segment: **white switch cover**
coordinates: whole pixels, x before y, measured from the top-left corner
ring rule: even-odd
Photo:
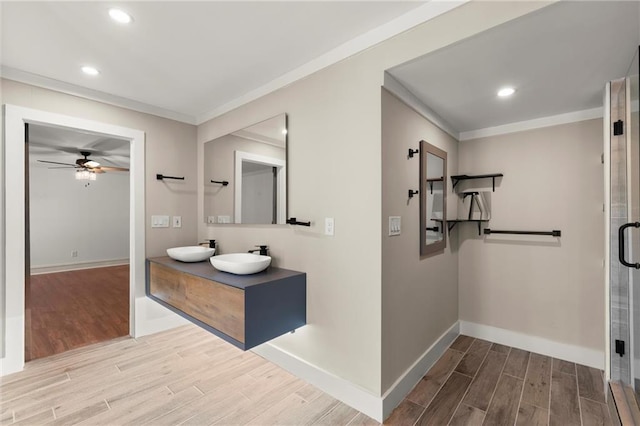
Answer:
[[[393,236],[400,235],[401,233],[401,217],[399,216],[389,216],[389,236]]]
[[[325,218],[325,235],[332,236],[334,235],[334,218]]]
[[[181,228],[181,216],[173,216],[172,221],[173,225],[173,228]]]
[[[169,226],[169,216],[167,215],[152,215],[151,220],[151,227],[154,228],[168,228]]]
[[[208,224],[212,224],[216,223],[215,218],[215,216],[207,216],[207,222]]]
[[[218,218],[218,223],[231,223],[231,219],[230,216],[226,215],[219,215]]]

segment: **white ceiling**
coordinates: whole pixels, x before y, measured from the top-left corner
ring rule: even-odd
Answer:
[[[407,19],[431,4],[412,1],[357,1],[251,2],[237,1],[155,2],[103,2],[99,1],[65,2],[46,1],[42,2],[1,2],[2,74],[6,77],[86,95],[118,104],[127,103],[137,109],[196,124],[231,108],[235,101],[339,48],[345,51],[345,44],[360,39],[358,50],[368,47],[361,38],[396,23],[396,33],[418,23]],[[115,5],[133,15],[134,23],[127,25],[117,24],[108,17],[108,10]],[[100,76],[90,77],[80,73],[80,67],[88,63],[101,70]],[[440,13],[461,3],[460,1],[439,7]],[[329,63],[316,63],[310,71]]]
[[[602,107],[604,86],[608,81],[625,76],[640,43],[639,10],[640,3],[636,1],[570,1],[557,3],[410,62],[388,70],[391,75],[459,133],[560,114]],[[513,85],[518,91],[508,99],[497,98],[498,88]]]

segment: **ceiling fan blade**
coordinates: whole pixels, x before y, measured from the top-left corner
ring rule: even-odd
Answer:
[[[71,166],[61,166],[57,167],[48,167],[48,169],[74,169],[77,167]]]
[[[100,169],[106,171],[124,171],[128,172],[129,170],[128,168],[118,167],[102,166],[97,169]]]
[[[56,164],[68,166],[75,167],[73,168],[77,167],[76,165],[68,163],[56,162],[52,161],[40,160],[36,160],[39,162],[52,164]]]

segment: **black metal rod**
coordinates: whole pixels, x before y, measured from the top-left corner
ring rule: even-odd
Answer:
[[[184,177],[180,177],[166,176],[162,174],[156,174],[156,178],[157,180],[170,179],[179,180],[183,180],[185,179]]]
[[[496,234],[505,234],[528,235],[543,235],[548,236],[561,237],[561,230],[545,231],[524,231],[502,230],[494,230],[486,228],[485,227],[484,232],[485,235]]]
[[[298,220],[294,217],[287,219],[286,223],[292,225],[307,226],[308,228],[311,224],[311,222],[310,221],[306,222],[304,222],[296,221]]]
[[[625,238],[625,230],[630,227],[640,228],[640,222],[633,222],[622,225],[618,231],[619,243],[619,260],[624,266],[637,269],[640,269],[640,263],[631,263],[626,261],[625,256],[625,245],[626,247]]]
[[[426,227],[426,230],[429,231],[440,232],[440,228],[437,226],[433,226],[435,227]]]
[[[220,184],[224,186],[226,186],[230,183],[229,182],[225,180],[226,181],[220,181],[212,180],[209,182],[213,183]]]

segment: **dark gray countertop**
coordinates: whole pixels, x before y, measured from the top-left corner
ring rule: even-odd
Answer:
[[[266,283],[281,279],[304,274],[305,273],[270,266],[263,271],[255,274],[247,275],[237,275],[216,270],[208,260],[201,262],[186,263],[174,260],[167,256],[162,257],[148,258],[147,261],[167,266],[182,272],[188,273],[192,275],[242,289],[252,286]]]

